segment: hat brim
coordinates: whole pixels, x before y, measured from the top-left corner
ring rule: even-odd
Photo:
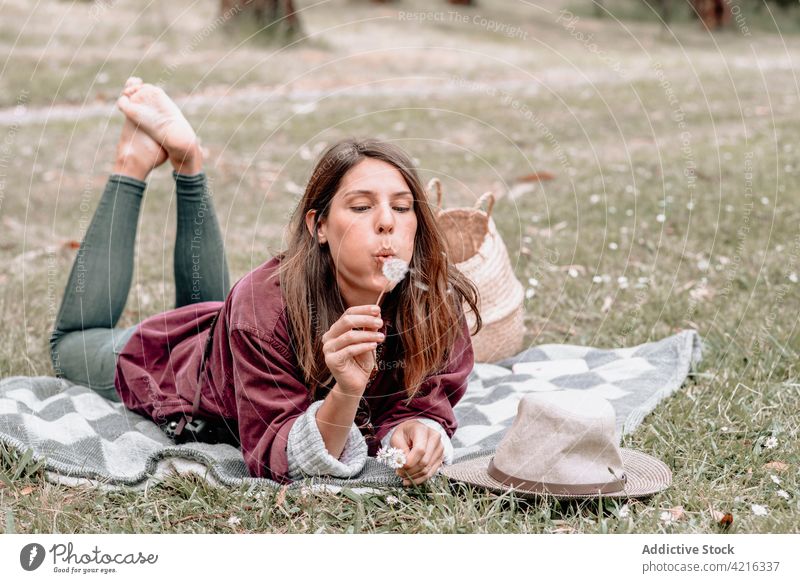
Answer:
[[[603,498],[634,498],[650,496],[665,489],[670,486],[672,479],[671,471],[663,462],[645,453],[624,448],[619,449],[627,479],[625,488],[621,491],[602,494]],[[494,454],[488,454],[476,458],[441,467],[439,473],[451,480],[470,484],[500,493],[512,492],[525,497],[550,496],[560,499],[590,499],[599,498],[601,494],[568,495],[536,492],[520,488],[513,488],[497,481],[487,473],[488,465]]]

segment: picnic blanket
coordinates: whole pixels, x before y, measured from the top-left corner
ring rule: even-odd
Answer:
[[[64,484],[93,484],[105,489],[142,488],[173,473],[195,473],[211,483],[223,485],[281,486],[275,481],[250,476],[239,449],[226,444],[174,444],[155,423],[97,395],[90,389],[56,377],[40,376],[35,377],[15,376],[0,380],[0,442],[30,455],[36,461],[44,458],[47,480]],[[521,396],[527,392],[577,389],[594,392],[608,399],[616,411],[618,437],[634,431],[659,402],[679,389],[701,359],[701,340],[695,331],[687,330],[661,340],[630,348],[604,349],[572,345],[542,345],[525,350],[511,358],[494,363],[476,363],[470,375],[466,394],[454,409],[459,425],[453,439],[455,462],[493,451],[514,419]],[[345,486],[401,486],[401,480],[391,469],[370,457],[362,471],[352,479],[317,477],[291,483],[290,488],[306,486],[337,490]]]

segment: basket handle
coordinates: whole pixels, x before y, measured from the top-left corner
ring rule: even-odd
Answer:
[[[431,190],[435,191],[436,197],[436,205],[440,211],[442,207],[442,188],[441,181],[437,178],[433,177],[428,183],[426,187],[426,192],[430,198]]]
[[[475,209],[480,209],[484,201],[488,200],[488,205],[486,213],[487,217],[491,217],[491,215],[495,201],[495,198],[493,192],[487,191],[479,197],[474,206]]]

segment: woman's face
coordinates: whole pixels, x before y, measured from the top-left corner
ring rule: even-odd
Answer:
[[[417,221],[413,196],[402,174],[391,164],[371,158],[365,158],[344,175],[331,203],[329,215],[318,224],[318,241],[328,243],[337,274],[338,284],[347,306],[374,304],[388,282],[382,271],[384,260],[381,255],[393,256],[410,263],[413,253]],[[306,217],[307,228],[313,233],[315,211],[309,211]]]

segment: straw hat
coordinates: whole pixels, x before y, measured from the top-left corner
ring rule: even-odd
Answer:
[[[524,496],[549,494],[561,499],[575,499],[603,497],[616,498],[632,498],[648,496],[665,489],[671,484],[671,471],[662,461],[641,452],[617,447],[614,410],[607,400],[595,394],[579,390],[527,393],[521,400],[513,423],[493,453],[442,467],[439,472],[452,480],[471,484],[499,492],[513,491]]]

